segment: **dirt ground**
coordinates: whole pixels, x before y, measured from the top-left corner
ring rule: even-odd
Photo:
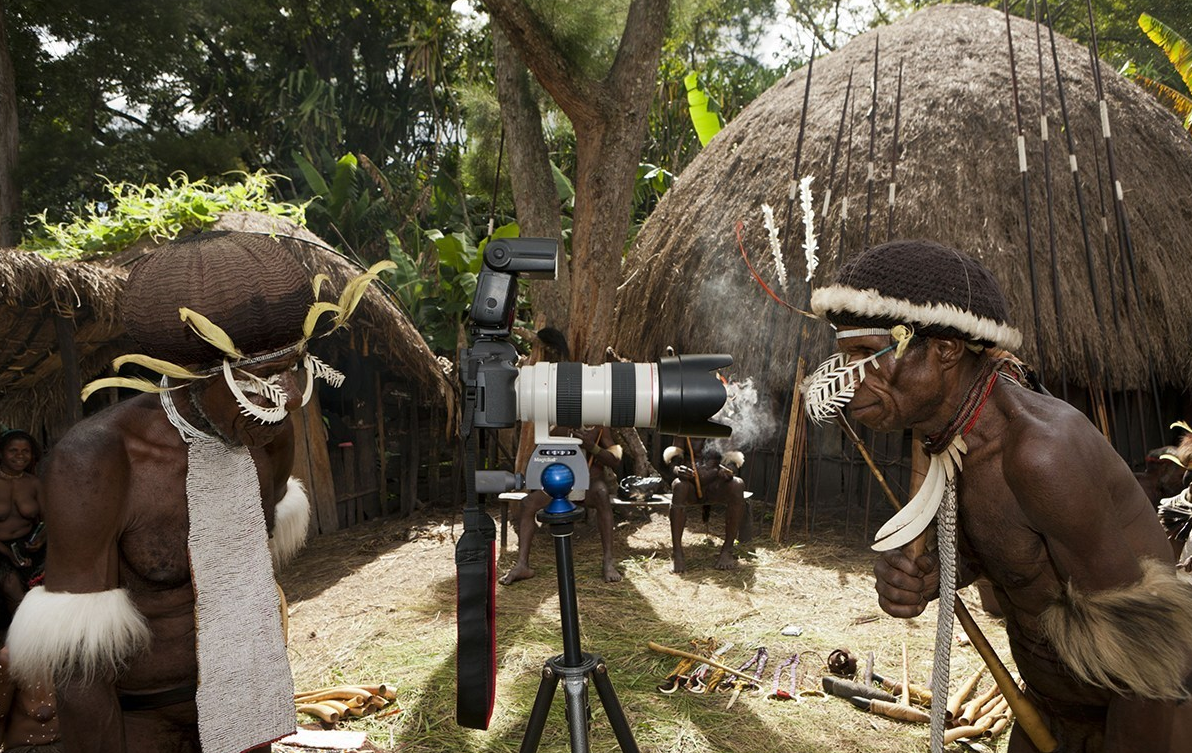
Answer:
[[[601,579],[599,539],[593,522],[577,524],[574,545],[582,647],[602,656],[639,748],[650,753],[920,751],[927,749],[927,728],[867,714],[836,698],[807,697],[798,702],[766,699],[780,659],[799,653],[802,688],[818,689],[825,659],[833,649],[846,648],[862,663],[872,650],[878,674],[899,678],[904,641],[912,683],[929,684],[935,628],[934,607],[917,620],[901,621],[880,613],[872,587],[872,553],[856,538],[847,541],[821,528],[813,542],[796,535],[782,547],[762,536],[739,548],[739,568],[727,572],[713,569],[724,519],[715,513],[708,525],[692,514],[685,537],[689,571],[679,576],[671,571],[669,529],[665,513],[632,508],[617,517],[615,552],[624,581],[609,584]],[[298,690],[340,683],[395,685],[400,713],[354,720],[340,727],[367,731],[370,747],[384,751],[510,751],[519,749],[545,659],[562,651],[554,554],[549,534],[541,530],[533,541],[537,578],[498,588],[498,696],[489,731],[461,729],[454,721],[455,659],[455,598],[454,541],[461,531],[459,517],[423,515],[411,519],[378,521],[315,539],[283,573],[282,584],[289,600],[290,654]],[[771,659],[757,691],[744,691],[731,709],[726,709],[730,693],[664,695],[656,689],[679,659],[649,650],[647,641],[687,650],[691,640],[711,638],[733,645],[723,662],[738,667],[764,645]],[[570,751],[560,689],[545,726],[540,751]],[[591,751],[619,750],[598,697],[592,692]],[[1009,661],[1003,626],[980,610],[975,590],[961,594],[1002,657]],[[977,653],[960,639],[952,645],[952,688],[981,666]],[[499,566],[502,573],[514,562],[517,539],[512,524]],[[990,751],[1005,746],[1004,738],[984,743]],[[766,520],[757,533],[769,532]]]

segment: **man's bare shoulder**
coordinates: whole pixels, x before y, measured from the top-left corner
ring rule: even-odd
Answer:
[[[48,475],[61,466],[75,468],[95,462],[111,463],[127,458],[130,443],[149,438],[162,417],[157,397],[152,395],[142,395],[120,402],[86,418],[71,427],[55,445],[49,456]]]
[[[1076,490],[1104,483],[1108,476],[1107,468],[1116,457],[1107,441],[1080,411],[1059,399],[1023,390],[1015,390],[1012,400],[1015,409],[1009,413],[1003,444],[1002,463],[1006,482],[1027,510],[1036,502],[1053,511]]]

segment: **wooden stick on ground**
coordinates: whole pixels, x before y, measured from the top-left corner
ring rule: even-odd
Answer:
[[[909,681],[909,669],[907,643],[903,640],[902,645],[902,677],[901,700],[902,705],[910,706]]]
[[[961,706],[973,691],[980,679],[988,668],[983,664],[973,675],[969,677],[947,701],[947,708],[953,719],[959,715]]]
[[[747,672],[740,671],[712,659],[689,652],[664,646],[651,641],[647,644],[650,649],[654,651],[684,658],[692,659],[697,662],[706,663],[710,667],[722,670],[735,676],[751,681],[755,678]]]

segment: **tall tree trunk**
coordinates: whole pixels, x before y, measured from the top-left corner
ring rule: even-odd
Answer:
[[[590,362],[603,360],[603,351],[612,341],[617,286],[620,280],[622,252],[630,222],[633,185],[647,123],[670,5],[669,0],[632,0],[616,56],[607,76],[598,81],[586,76],[558,46],[544,22],[520,0],[485,0],[486,7],[530,70],[572,122],[577,141],[576,206],[573,221],[569,329],[573,358]]]
[[[522,236],[552,238],[559,242],[560,256],[557,280],[536,280],[531,282],[531,297],[535,312],[543,320],[534,322],[537,328],[548,324],[566,332],[568,322],[570,277],[562,237],[559,203],[543,130],[540,110],[531,92],[528,70],[500,28],[493,28],[493,38],[497,91],[505,137],[504,142],[519,224]]]
[[[0,247],[13,247],[19,242],[21,225],[20,194],[16,178],[19,138],[16,97],[15,74],[9,50],[6,26],[6,3],[0,0]]]

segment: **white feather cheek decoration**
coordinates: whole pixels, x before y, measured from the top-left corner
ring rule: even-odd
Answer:
[[[823,362],[801,385],[805,400],[805,409],[809,418],[817,423],[823,424],[834,419],[851,400],[857,387],[866,376],[866,366],[871,363],[874,369],[879,369],[877,359],[885,350],[858,361],[850,361],[847,355],[841,352],[836,353]]]
[[[261,406],[252,402],[241,386],[242,382],[234,377],[229,363],[225,360],[223,364],[223,374],[226,383],[237,403],[241,408],[241,413],[267,424],[274,424],[283,421],[288,413],[285,407],[286,395],[283,389],[273,381],[267,381],[246,372],[240,372],[248,380],[242,383],[250,389],[266,398],[272,405],[268,407]]]
[[[305,388],[301,404],[303,406],[307,405],[313,393],[313,386],[315,378],[321,379],[334,388],[339,388],[345,380],[344,374],[326,364],[308,352],[304,358],[303,366],[307,376]]]

